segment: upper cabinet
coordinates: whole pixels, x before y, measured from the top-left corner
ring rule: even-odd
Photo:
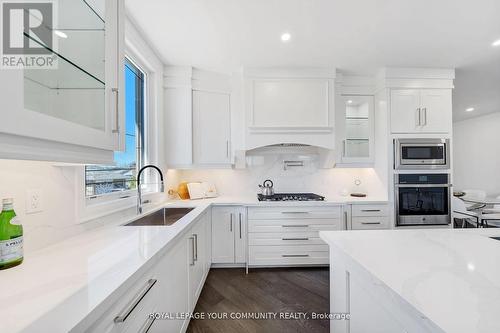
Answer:
[[[455,73],[454,69],[436,68],[385,68],[380,71],[377,80],[379,101],[376,105],[386,105],[389,112],[389,120],[390,132],[395,135],[414,134],[430,135],[434,134],[449,135],[452,130],[452,92]]]
[[[353,96],[345,95],[340,98],[336,112],[338,113],[336,130],[336,134],[338,146],[338,157],[337,164],[364,164],[373,162],[374,146],[374,101],[373,96]]]
[[[0,135],[2,139],[0,146],[0,157],[6,158],[36,159],[69,162],[92,163],[108,163],[113,161],[113,151],[124,149],[124,83],[123,74],[124,14],[123,1],[114,0],[98,1],[69,0],[59,1],[53,9],[53,22],[47,24],[51,38],[43,38],[33,30],[23,37],[25,45],[36,46],[38,54],[29,54],[40,59],[51,59],[52,66],[48,65],[40,68],[28,67],[13,69],[3,69],[0,78],[0,95],[3,104],[1,110]]]
[[[296,143],[313,145],[331,149],[333,144],[335,69],[306,69],[248,69],[244,71],[244,93],[246,120],[246,149],[252,149],[257,147],[281,143]]]
[[[451,89],[395,89],[391,91],[391,129],[393,133],[447,133],[451,132],[452,120],[452,96]]]
[[[193,158],[194,164],[231,164],[231,128],[230,105],[230,95],[225,93],[218,93],[202,91],[193,91]]]
[[[230,76],[194,69],[190,67],[165,67],[164,90],[166,164],[171,168],[229,168],[232,164],[233,149],[231,139],[231,91]]]

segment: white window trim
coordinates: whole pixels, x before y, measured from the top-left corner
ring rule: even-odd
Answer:
[[[125,28],[126,32],[125,39],[125,56],[138,66],[145,74],[144,90],[145,96],[145,139],[144,146],[147,151],[147,158],[143,164],[153,164],[157,165],[160,161],[159,155],[160,133],[158,126],[160,123],[160,114],[162,105],[163,65],[158,59],[156,55],[142,38],[131,22],[127,19]],[[104,216],[119,212],[129,208],[134,207],[137,203],[137,194],[136,190],[132,190],[108,194],[94,199],[88,199],[85,194],[85,167],[83,166],[75,172],[76,178],[75,182],[76,190],[76,211],[78,220],[82,223]],[[159,185],[146,190],[146,192],[143,196],[143,200],[148,200],[155,201],[160,200],[164,197],[164,193],[158,193]],[[149,182],[146,172],[143,179],[144,184]]]

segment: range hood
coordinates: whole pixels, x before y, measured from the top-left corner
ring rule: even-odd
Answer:
[[[335,165],[335,157],[334,150],[312,145],[297,143],[279,143],[257,147],[244,151],[236,151],[236,168],[243,168],[250,167],[269,156],[277,156],[282,162],[284,170],[288,168],[293,168],[304,167],[309,164],[314,163],[317,168],[333,168]]]

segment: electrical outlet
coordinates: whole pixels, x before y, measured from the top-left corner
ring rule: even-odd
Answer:
[[[26,191],[26,213],[29,214],[37,213],[42,211],[43,210],[42,201],[42,191],[39,189],[31,189]]]

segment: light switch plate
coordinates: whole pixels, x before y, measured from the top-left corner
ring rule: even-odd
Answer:
[[[30,189],[26,191],[26,213],[29,214],[37,213],[43,211],[42,189]]]

